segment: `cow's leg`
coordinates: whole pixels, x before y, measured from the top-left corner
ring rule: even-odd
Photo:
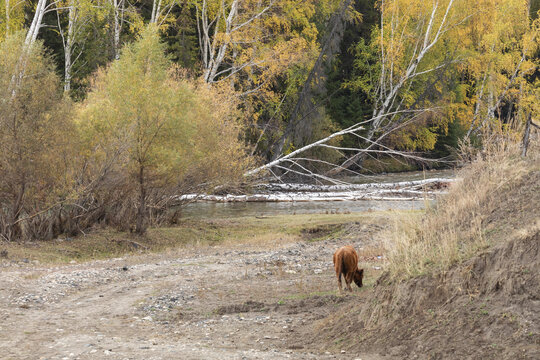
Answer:
[[[337,273],[338,284],[338,288],[340,293],[343,291],[342,286],[341,275],[342,275],[340,271],[339,273]]]
[[[341,262],[339,259],[339,261],[335,263],[335,269],[338,283],[338,287],[340,294],[343,290],[342,289],[342,283],[341,279],[342,271]]]
[[[353,277],[354,273],[347,273],[345,277],[346,285],[348,291],[352,292],[352,289],[351,284],[353,280]]]

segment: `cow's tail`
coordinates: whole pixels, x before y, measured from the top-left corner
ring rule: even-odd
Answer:
[[[344,269],[345,270],[346,270],[345,257],[346,256],[342,256],[341,259],[341,275],[342,273],[345,278],[346,274],[346,273],[344,274]]]
[[[339,254],[338,258],[335,260],[337,260],[335,266],[336,264],[336,275],[338,279],[339,280],[340,280],[343,273],[343,270],[345,266],[343,254]]]

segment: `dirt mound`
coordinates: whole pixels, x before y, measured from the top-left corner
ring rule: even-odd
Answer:
[[[344,303],[353,299],[334,295],[314,295],[303,299],[292,299],[285,301],[280,301],[276,303],[266,303],[249,300],[240,304],[236,304],[224,305],[215,310],[216,314],[220,315],[253,312],[265,312],[272,311],[279,312],[291,315],[307,312],[312,312],[316,308],[325,307],[329,305],[335,305]]]
[[[294,301],[289,301],[276,307],[276,310],[280,310],[288,314],[297,314],[305,312],[314,312],[314,308],[325,308],[330,305],[330,306],[344,303],[348,301],[352,300],[352,298],[348,298],[331,295],[326,295],[322,296],[312,296],[307,298]]]
[[[303,239],[307,241],[313,241],[323,239],[327,239],[331,237],[335,234],[339,232],[343,229],[343,224],[325,224],[314,227],[311,227],[302,229],[301,234]]]
[[[351,351],[376,351],[399,358],[441,359],[446,358],[473,358],[540,359],[540,272],[540,259],[539,255],[540,231],[530,236],[510,241],[470,260],[444,274],[433,277],[422,277],[389,286],[378,285],[371,297],[366,298],[363,304],[348,304],[335,315],[316,324],[314,331],[316,335],[312,344],[324,343],[326,347],[333,347],[339,342],[339,348]]]
[[[241,304],[235,304],[222,306],[218,308],[215,312],[219,315],[252,312],[263,311],[267,311],[268,308],[265,303],[254,301],[249,300]]]

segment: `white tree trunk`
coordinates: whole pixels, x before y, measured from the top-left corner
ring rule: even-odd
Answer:
[[[9,89],[12,95],[10,99],[15,99],[19,87],[24,77],[25,71],[30,49],[35,42],[41,26],[43,16],[45,12],[47,4],[47,0],[39,0],[31,25],[27,33],[20,57],[10,82]]]
[[[478,117],[482,100],[485,85],[487,77],[487,70],[486,72],[483,79],[481,87],[477,96],[477,98],[475,108],[475,112],[468,131],[467,132],[465,138],[469,138],[474,128],[474,126]]]
[[[411,59],[405,73],[396,84],[393,84],[393,79],[389,78],[389,87],[390,91],[382,97],[382,104],[379,108],[375,110],[375,119],[368,133],[367,139],[372,140],[375,132],[379,130],[380,126],[385,118],[384,114],[389,111],[392,104],[393,104],[398,93],[407,82],[417,75],[416,72],[419,64],[431,48],[437,43],[444,28],[448,14],[453,4],[454,0],[450,0],[443,18],[439,26],[435,37],[431,40],[435,17],[438,7],[438,3],[434,3],[432,12],[426,29],[424,35],[424,39],[422,47],[417,56],[412,58]],[[384,70],[380,77],[385,76]],[[384,83],[386,82],[383,78],[380,83]],[[381,91],[383,91],[386,87],[385,85]],[[385,16],[381,13],[381,17]]]
[[[162,0],[155,0],[153,1],[153,5],[150,23],[157,23],[159,19],[160,13],[161,15]]]
[[[125,0],[110,0],[113,7],[113,54],[115,59],[119,59],[120,43],[120,37],[122,29]]]
[[[27,35],[25,41],[25,46],[27,49],[36,41],[41,25],[43,17],[47,4],[47,0],[39,0],[36,9],[32,23],[29,30],[28,29]]]
[[[290,158],[292,158],[299,154],[317,146],[324,144],[336,137],[347,134],[353,133],[364,128],[360,126],[354,125],[353,126],[335,133],[334,133],[327,137],[318,141],[303,147],[269,163],[258,168],[248,171],[245,175],[247,176],[254,175],[258,173],[263,170],[269,169],[281,163]]]
[[[475,131],[479,131],[491,120],[495,118],[495,112],[500,106],[506,95],[516,79],[519,75],[521,66],[525,59],[526,55],[528,49],[524,49],[520,61],[516,65],[515,69],[507,83],[504,89],[495,101],[493,89],[490,90],[489,96],[489,100],[486,117],[484,119],[482,123]],[[470,131],[467,134],[468,137],[470,135]]]
[[[68,27],[67,38],[65,42],[64,50],[65,58],[65,76],[64,91],[69,92],[71,88],[72,62],[71,58],[75,39],[74,32],[75,23],[76,17],[76,10],[75,5],[72,1],[69,7],[68,23]]]
[[[399,93],[406,84],[410,84],[413,78],[421,74],[440,68],[439,66],[429,70],[418,73],[417,70],[420,63],[432,47],[437,43],[447,27],[447,17],[453,5],[454,0],[450,0],[440,23],[435,34],[433,29],[439,2],[434,2],[432,11],[424,31],[418,34],[419,38],[419,42],[410,59],[404,74],[396,81],[393,76],[393,72],[384,69],[394,69],[394,64],[384,64],[388,61],[385,57],[384,43],[383,34],[384,2],[381,2],[381,67],[382,65],[378,88],[378,96],[376,96],[376,105],[373,111],[372,122],[365,138],[367,143],[367,149],[372,148],[376,143],[372,141],[376,133],[381,130],[383,123],[387,118],[387,114],[394,108],[394,103],[398,97]],[[332,174],[334,175],[350,167],[360,159],[363,153],[359,152],[345,161],[337,168],[333,169]]]
[[[225,65],[233,34],[252,22],[264,15],[273,5],[273,0],[267,6],[254,14],[241,24],[237,24],[238,14],[239,0],[233,0],[228,10],[225,7],[224,1],[220,5],[221,7],[215,18],[209,21],[208,16],[208,8],[206,0],[203,0],[201,8],[197,8],[197,24],[203,69],[203,79],[208,83],[212,83],[231,76],[254,62],[251,58],[243,64],[231,64]],[[219,45],[220,32],[224,34],[223,38],[228,39]],[[222,74],[228,75],[220,78]],[[225,23],[220,23],[221,18]]]

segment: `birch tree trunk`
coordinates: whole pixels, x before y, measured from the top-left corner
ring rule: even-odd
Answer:
[[[64,50],[65,60],[65,73],[64,92],[69,92],[71,88],[72,65],[72,59],[71,59],[75,37],[74,36],[74,29],[76,17],[76,9],[75,5],[72,1],[69,6],[68,23],[68,27],[67,38],[65,42]]]
[[[162,0],[154,0],[153,2],[153,6],[152,10],[150,23],[157,23],[159,16],[161,12]]]
[[[486,72],[483,78],[482,84],[476,99],[475,110],[473,118],[471,122],[471,124],[465,136],[467,138],[469,138],[474,128],[474,126],[478,117],[482,100],[485,85],[487,77],[487,72]]]
[[[36,9],[33,20],[27,34],[25,41],[25,47],[27,48],[31,46],[36,40],[42,23],[43,16],[45,12],[47,5],[47,0],[39,0]]]
[[[9,86],[9,90],[11,93],[11,100],[16,99],[17,91],[25,74],[28,57],[32,46],[35,42],[41,26],[43,16],[45,12],[47,4],[47,0],[39,0],[31,25],[26,35],[21,54],[16,67],[13,72]]]
[[[110,0],[113,7],[113,55],[115,60],[119,59],[120,43],[120,37],[122,29],[123,23],[123,19],[125,8],[125,0]]]
[[[522,65],[526,58],[527,49],[523,49],[522,56],[520,60],[516,65],[515,69],[502,92],[495,100],[495,96],[492,86],[490,89],[488,100],[487,112],[485,117],[481,124],[472,133],[480,131],[490,120],[495,119],[495,111],[498,110],[501,104],[504,99],[520,73],[520,69]],[[468,137],[471,133],[470,129],[467,135]],[[490,75],[490,82],[494,82],[493,81]]]
[[[261,17],[271,9],[275,0],[271,0],[268,5],[262,8],[262,4],[248,17],[239,20],[239,10],[240,0],[233,0],[228,8],[225,2],[220,3],[220,7],[216,14],[215,18],[209,19],[209,12],[207,0],[203,0],[201,6],[196,8],[198,37],[203,68],[203,79],[208,83],[214,83],[226,78],[230,77],[250,65],[256,62],[252,59],[247,59],[243,64],[235,64],[225,60],[231,60],[231,49],[234,43],[233,35],[244,30],[244,28],[252,23]]]
[[[385,45],[384,38],[381,38],[381,56],[382,66],[377,93],[378,100],[371,119],[356,124],[348,128],[305,146],[285,156],[277,153],[278,158],[263,166],[245,173],[248,175],[253,175],[263,170],[270,170],[275,168],[328,181],[333,180],[326,175],[334,175],[348,168],[367,153],[384,153],[399,156],[404,156],[415,160],[426,161],[427,159],[390,149],[377,143],[394,129],[387,123],[394,121],[396,115],[399,122],[405,121],[412,121],[405,113],[415,113],[429,111],[430,109],[402,111],[399,96],[402,90],[410,86],[416,77],[439,69],[449,64],[445,61],[425,70],[418,70],[419,65],[450,27],[456,24],[450,24],[449,15],[455,0],[449,0],[446,7],[438,13],[440,3],[434,2],[432,7],[415,31],[413,48],[410,57],[406,60],[403,73],[399,75],[394,74],[394,69],[398,67],[389,56]],[[340,151],[354,151],[355,154],[340,165],[327,164],[335,167],[325,175],[316,174],[301,166],[299,161],[321,161],[314,159],[302,159],[294,157],[314,147],[321,147],[334,149]],[[353,134],[363,140],[363,146],[356,148],[346,148],[326,144],[331,139],[345,134]],[[399,42],[405,40],[394,36],[403,36],[403,31],[390,32],[391,41]],[[363,129],[363,124],[371,124],[366,136],[359,135],[357,131]],[[294,170],[290,167],[285,167],[282,163],[288,163],[299,167],[303,172]],[[382,27],[386,26],[382,18],[381,23],[382,36],[386,36]],[[386,11],[386,4],[382,2],[382,12]],[[375,146],[382,147],[382,150],[374,149]],[[382,130],[387,129],[381,134],[376,134]],[[380,16],[384,18],[384,12]]]

